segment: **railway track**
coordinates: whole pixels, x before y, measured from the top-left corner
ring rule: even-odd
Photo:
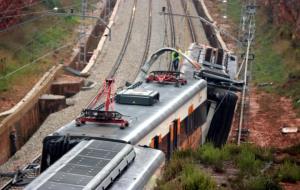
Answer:
[[[208,25],[204,22],[200,20],[198,21],[202,23],[202,26],[204,30],[208,41],[210,45],[211,46],[217,48],[222,48],[222,47],[219,42],[217,38],[215,37],[215,33],[213,28],[209,25]],[[197,14],[203,18],[206,18],[204,19],[209,20],[205,14],[203,8],[198,0],[192,0],[193,3],[195,7]]]
[[[127,30],[126,36],[124,41],[123,44],[122,48],[118,56],[117,60],[116,60],[112,69],[108,76],[108,78],[113,78],[115,75],[118,69],[121,64],[127,49],[131,36],[134,20],[136,11],[137,1],[138,0],[134,0],[134,4],[132,10],[130,18],[129,26]]]
[[[0,186],[0,190],[16,190],[23,189],[25,185],[38,175],[39,171],[39,167],[41,160],[41,154],[34,159],[33,159],[32,163],[28,164],[20,170],[14,173],[10,174],[9,174],[12,178],[5,183],[1,188]]]
[[[194,26],[191,18],[187,16],[190,15],[189,12],[187,8],[187,1],[183,0],[181,0],[181,4],[184,10],[184,14],[188,17],[185,18],[187,18],[189,30],[192,42],[197,42],[197,35],[196,37]]]
[[[148,18],[148,23],[147,36],[145,48],[144,52],[140,66],[140,69],[146,61],[149,53],[150,44],[151,40],[152,23],[152,0],[149,0]]]
[[[133,6],[130,18],[129,26],[126,35],[122,48],[114,65],[108,77],[114,77],[118,69],[122,62],[124,56],[126,52],[131,36],[134,20],[137,2],[137,0],[134,0],[134,6]],[[144,64],[147,58],[149,51],[150,43],[151,39],[152,23],[152,0],[149,0],[149,5],[148,18],[149,16],[148,22],[147,37],[146,41],[145,50],[142,58],[140,67]],[[14,177],[6,182],[1,188],[0,186],[0,190],[12,190],[23,189],[24,185],[16,183],[16,178]],[[21,170],[19,171],[25,171],[29,169],[27,168],[33,165],[31,164],[39,164],[41,159],[41,155],[40,155],[32,161],[32,163],[27,165]],[[30,173],[31,177],[36,177],[31,174]]]
[[[167,4],[167,8],[169,13],[170,13],[169,15],[170,27],[171,35],[170,33],[171,37],[171,47],[176,48],[176,37],[175,28],[174,21],[172,13],[172,6],[170,0],[166,0]]]
[[[120,65],[124,56],[130,39],[133,25],[135,14],[137,2],[137,0],[134,0],[134,3],[131,14],[129,25],[124,42],[121,50],[115,63],[108,76],[109,77],[114,77],[114,76]],[[16,189],[23,189],[24,187],[25,186],[15,184],[15,182],[16,180],[14,176],[13,178],[9,180],[1,187],[0,186],[0,190],[6,190],[11,189],[9,190]],[[41,155],[40,155],[31,162],[33,163],[39,163],[41,158]],[[26,171],[27,169],[31,164],[27,165],[20,171]]]

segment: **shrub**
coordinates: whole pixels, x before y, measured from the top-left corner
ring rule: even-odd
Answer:
[[[289,161],[285,161],[280,167],[278,172],[277,175],[280,181],[289,182],[295,182],[300,180],[300,167],[294,163],[293,163]]]
[[[241,151],[241,149],[238,145],[234,144],[224,144],[226,145],[222,148],[226,156],[228,154],[231,159],[232,157],[238,155]]]
[[[197,190],[201,189],[210,190],[216,189],[216,183],[208,176],[203,173],[203,172],[196,168],[192,165],[188,165],[184,168],[183,173],[181,178],[182,188],[182,189],[187,190]]]
[[[223,165],[222,158],[222,153],[220,149],[214,147],[213,144],[209,143],[208,143],[204,145],[197,150],[196,157],[198,159],[205,164],[212,165],[219,168],[221,167],[222,169]]]
[[[237,166],[239,167],[241,174],[246,175],[244,174],[249,174],[254,175],[258,173],[262,165],[261,161],[260,160],[256,160],[255,155],[252,151],[246,148],[244,148],[238,156],[236,162],[237,162]]]
[[[182,188],[179,180],[177,179],[172,179],[174,180],[167,181],[163,181],[159,180],[157,183],[157,186],[153,189],[158,190],[182,190]]]
[[[195,154],[196,158],[202,162],[202,163],[210,165],[213,165],[217,171],[223,171],[223,162],[226,160],[232,159],[231,151],[234,151],[233,145],[226,148],[223,147],[222,149],[214,147],[214,145],[210,143],[207,143],[199,148]]]
[[[244,180],[241,189],[250,190],[270,190],[268,189],[275,190],[281,190],[281,188],[279,184],[275,182],[271,179],[265,176],[258,175],[260,176],[251,177]]]
[[[184,167],[188,162],[186,160],[182,159],[174,159],[176,158],[172,159],[165,165],[165,167],[163,175],[163,180],[168,181],[173,179],[180,174]]]
[[[172,156],[172,159],[179,159],[192,158],[194,154],[194,151],[191,149],[187,149],[183,150],[179,150],[174,152]]]

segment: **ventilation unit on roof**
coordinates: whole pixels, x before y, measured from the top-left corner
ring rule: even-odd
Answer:
[[[122,92],[117,93],[115,100],[117,103],[122,104],[137,105],[150,106],[159,101],[159,92],[140,88],[135,88],[137,89],[127,89],[120,91]]]

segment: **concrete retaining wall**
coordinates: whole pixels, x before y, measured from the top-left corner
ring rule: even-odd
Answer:
[[[37,129],[41,123],[39,106],[38,101],[40,96],[45,93],[49,92],[49,88],[56,75],[62,70],[62,65],[57,65],[59,66],[55,66],[48,71],[35,86],[28,94],[18,105],[11,114],[4,119],[0,124],[0,148],[1,152],[0,157],[0,164],[2,164],[10,158],[10,156],[14,154],[30,137]]]

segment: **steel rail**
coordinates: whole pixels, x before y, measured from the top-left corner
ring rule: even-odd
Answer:
[[[188,25],[189,29],[192,42],[197,42],[197,37],[195,33],[194,24],[193,26],[192,19],[189,17],[187,16],[190,15],[189,11],[187,9],[187,1],[183,0],[181,0],[181,4],[184,10],[184,12],[187,17]]]
[[[170,25],[171,37],[171,47],[176,48],[176,41],[175,28],[174,21],[172,13],[172,6],[170,2],[170,0],[166,0],[167,4],[168,12],[172,14],[169,14]]]
[[[114,76],[120,65],[125,54],[127,47],[129,43],[133,26],[137,2],[137,0],[134,0],[134,4],[133,6],[131,15],[129,25],[124,42],[122,48],[116,61],[108,77],[114,77]],[[1,188],[0,186],[0,190],[8,190],[14,188],[13,183],[13,179],[10,179],[9,181],[5,183]],[[38,160],[40,160],[41,156],[40,154],[38,157],[34,159],[32,163],[37,163]],[[29,165],[26,165],[23,170],[25,170],[28,166]]]
[[[131,36],[133,26],[136,10],[137,0],[134,0],[134,3],[131,14],[129,25],[126,35],[125,40],[124,40],[122,48],[119,54],[117,59],[114,64],[113,67],[108,76],[108,78],[113,78],[115,75],[118,69],[121,64],[126,52]]]
[[[9,179],[1,188],[0,186],[0,190],[18,189],[22,189],[25,187],[23,186],[14,186],[14,178],[11,178],[13,179]],[[40,163],[41,159],[41,154],[38,155],[38,156],[34,158],[32,162],[30,164],[26,164],[21,171],[26,171],[24,170],[28,169],[29,165],[31,164],[35,164]]]
[[[148,25],[147,36],[145,48],[141,63],[140,68],[141,68],[146,61],[149,53],[151,39],[152,23],[152,0],[149,0],[148,18]]]

